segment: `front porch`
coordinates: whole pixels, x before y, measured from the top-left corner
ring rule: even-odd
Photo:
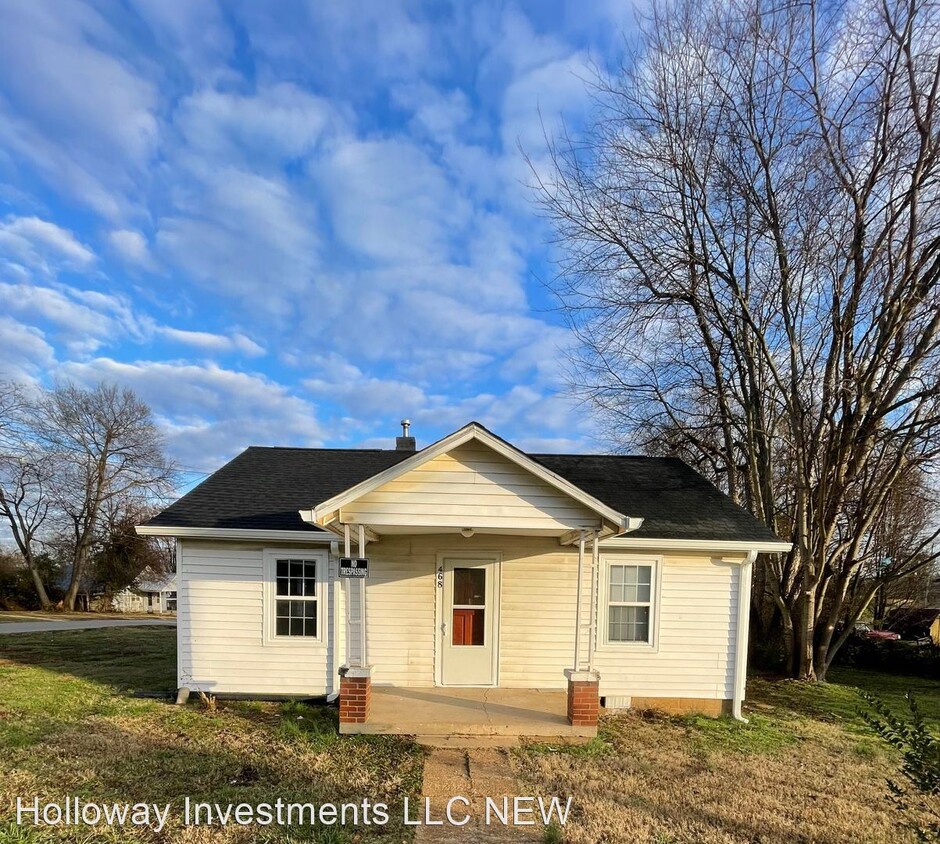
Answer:
[[[433,736],[521,736],[544,737],[594,737],[598,727],[571,725],[568,716],[568,694],[563,690],[432,687],[428,688],[372,686],[369,717],[362,723],[340,722],[340,732],[344,734],[391,734]]]

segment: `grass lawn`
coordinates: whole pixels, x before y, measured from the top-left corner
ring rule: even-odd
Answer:
[[[166,690],[175,686],[175,630],[142,627],[69,631],[0,637],[0,843],[144,841],[203,842],[296,841],[345,842],[410,840],[410,832],[400,826],[402,797],[420,792],[423,753],[411,741],[393,737],[338,737],[334,709],[293,703],[220,702],[213,713],[196,701],[180,708],[161,700],[132,697],[131,691]],[[256,804],[281,798],[297,802],[350,802],[367,796],[390,804],[391,823],[384,827],[359,826],[346,835],[324,826],[318,839],[309,828],[182,827],[180,819],[183,796],[206,802]],[[160,834],[131,827],[12,827],[15,798],[37,796],[44,802],[74,795],[97,801],[174,803],[171,821]]]
[[[889,702],[900,713],[905,712],[904,693],[911,689],[934,728],[940,725],[940,682],[844,669],[832,671],[826,685],[752,679],[748,684],[747,726],[728,718],[670,717],[646,713],[621,712],[604,719],[598,739],[581,747],[562,748],[544,744],[529,744],[514,755],[519,774],[535,793],[575,794],[577,815],[566,825],[567,840],[573,844],[593,844],[626,840],[656,844],[768,844],[860,842],[899,844],[917,839],[898,823],[898,812],[887,802],[885,778],[897,776],[898,756],[871,734],[859,716],[861,687]]]
[[[174,686],[175,654],[173,629],[140,627],[73,631],[0,637],[0,844],[131,841],[203,844],[277,841],[354,842],[408,842],[412,831],[400,825],[402,798],[420,793],[423,753],[412,741],[393,737],[338,737],[333,709],[293,703],[219,702],[214,712],[194,700],[184,707],[131,695],[135,691],[164,691]],[[898,758],[866,729],[859,716],[858,687],[868,689],[901,710],[904,692],[913,688],[927,717],[940,728],[940,682],[842,670],[821,686],[753,679],[749,685],[748,726],[729,719],[679,718],[629,712],[605,717],[599,738],[581,747],[531,743],[514,752],[511,760],[524,784],[520,793],[571,796],[575,799],[564,839],[572,844],[647,842],[651,844],[779,844],[794,842],[897,844],[913,841],[886,800],[885,778],[896,773]],[[298,802],[353,801],[367,796],[390,803],[392,822],[384,827],[359,826],[344,832],[292,828],[184,827],[180,821],[181,800],[187,795],[198,801],[254,804],[281,799]],[[132,828],[15,828],[10,824],[17,795],[58,801],[72,794],[95,801],[174,803],[170,824],[161,834]]]

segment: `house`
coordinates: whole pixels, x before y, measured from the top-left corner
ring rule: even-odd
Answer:
[[[142,596],[144,605],[143,611],[150,613],[161,613],[177,612],[177,592],[175,575],[144,577],[146,570],[135,583],[135,588]]]
[[[916,640],[929,638],[934,645],[940,645],[940,608],[909,607],[900,607],[890,610],[884,620],[883,628],[899,634],[904,639]]]
[[[174,575],[159,576],[147,566],[132,584],[112,596],[110,603],[115,612],[142,612],[163,614],[176,611],[177,604],[176,580]]]
[[[498,725],[524,732],[593,734],[600,704],[740,715],[745,686],[751,572],[756,553],[788,550],[789,546],[679,459],[577,454],[527,454],[474,422],[417,452],[406,421],[393,449],[249,448],[138,530],[141,534],[175,537],[177,550],[179,686],[225,696],[339,696],[342,732],[418,732],[451,719],[467,728],[477,716],[480,732]],[[533,711],[543,723],[521,725]]]

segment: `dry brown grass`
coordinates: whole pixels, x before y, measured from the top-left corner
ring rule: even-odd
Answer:
[[[573,818],[565,828],[566,840],[572,844],[598,844],[628,841],[653,844],[789,844],[793,842],[899,844],[916,840],[887,801],[885,778],[897,774],[897,757],[871,737],[853,714],[846,713],[846,697],[862,702],[842,686],[830,713],[799,714],[801,696],[811,697],[815,708],[826,692],[790,684],[781,701],[781,685],[758,683],[749,726],[726,719],[678,718],[631,712],[608,716],[603,722],[599,739],[580,749],[530,745],[515,755],[519,774],[535,793],[573,795]]]

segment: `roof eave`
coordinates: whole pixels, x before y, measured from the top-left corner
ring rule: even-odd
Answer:
[[[624,548],[669,550],[696,550],[729,553],[739,552],[744,553],[785,553],[791,550],[793,544],[780,540],[714,539],[688,539],[637,537],[624,535],[600,540],[601,544],[610,548]]]

